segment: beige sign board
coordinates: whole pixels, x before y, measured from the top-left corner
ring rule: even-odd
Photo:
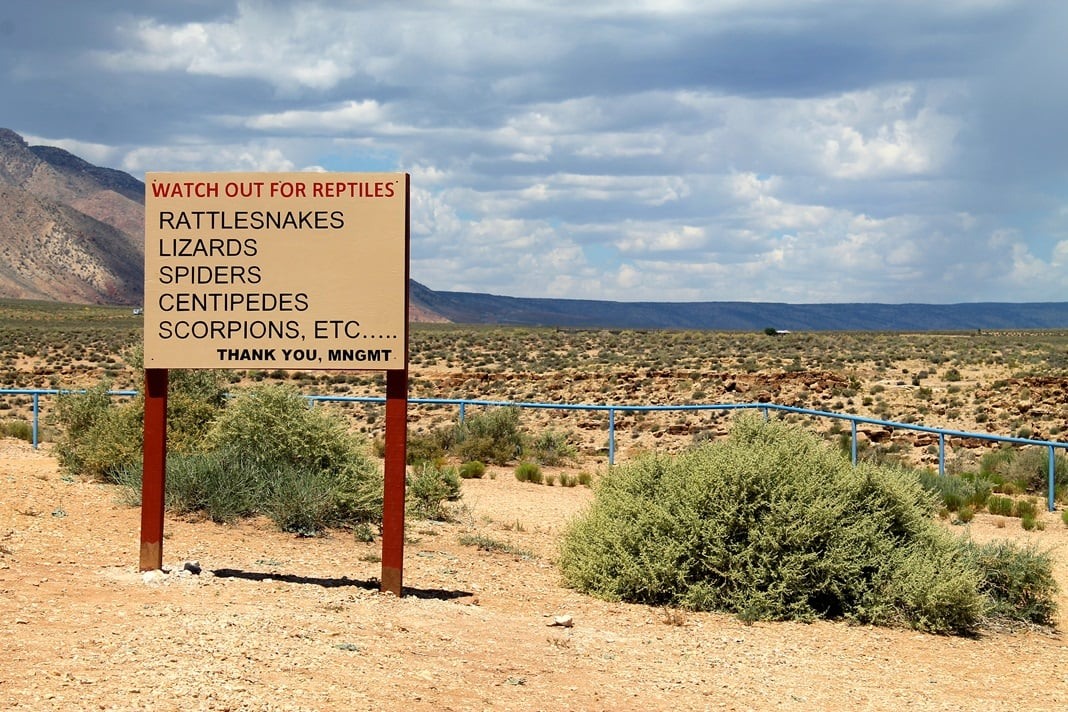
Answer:
[[[406,367],[408,226],[408,175],[400,174],[332,173],[148,173],[146,177],[145,324],[144,346],[145,368],[326,369],[394,370]]]

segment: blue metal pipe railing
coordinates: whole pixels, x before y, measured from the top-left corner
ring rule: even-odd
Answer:
[[[35,449],[39,448],[40,416],[40,396],[45,395],[53,396],[86,392],[84,390],[58,389],[26,389],[0,388],[0,395],[9,395],[32,396],[32,444]],[[136,390],[113,390],[106,393],[110,396],[118,396],[133,397],[139,394]]]
[[[472,399],[425,398],[409,398],[411,404],[459,406],[459,421],[464,422],[467,406],[496,407],[509,407],[608,412],[608,462],[614,466],[616,413],[679,411],[738,410],[759,409],[767,421],[771,410],[849,421],[851,425],[851,458],[854,465],[858,462],[858,424],[862,423],[898,429],[936,434],[939,439],[939,475],[945,475],[945,440],[946,436],[1020,445],[1044,446],[1048,448],[1047,506],[1050,512],[1055,510],[1055,452],[1058,448],[1068,452],[1068,442],[1050,441],[972,432],[884,420],[862,416],[767,403],[740,403],[665,405],[613,405],[501,401]],[[76,393],[80,391],[51,389],[0,389],[0,395],[31,395],[33,399],[33,447],[38,448],[40,396]],[[386,403],[384,397],[372,396],[307,395],[308,403],[331,402]],[[107,392],[110,396],[135,397],[139,391],[117,390]]]
[[[630,412],[685,411],[760,409],[766,421],[771,410],[850,421],[851,425],[851,460],[855,466],[858,461],[857,423],[863,423],[898,429],[937,434],[939,438],[939,476],[945,476],[945,440],[946,436],[1025,445],[1047,446],[1049,451],[1049,460],[1047,490],[1047,506],[1049,511],[1055,511],[1055,449],[1060,448],[1068,452],[1068,442],[1047,441],[933,427],[846,414],[767,403],[665,405],[654,406],[624,405],[567,404],[460,399],[412,398],[409,402],[419,404],[458,405],[460,409],[460,423],[464,420],[466,405],[598,411],[608,411],[608,459],[610,465],[614,464],[615,448],[615,415],[617,411]],[[383,403],[385,398],[379,397],[330,396],[306,396],[310,401],[361,402]]]

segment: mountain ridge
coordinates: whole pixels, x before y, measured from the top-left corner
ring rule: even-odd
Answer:
[[[103,304],[137,304],[143,300],[144,277],[144,190],[142,182],[120,171],[96,167],[60,148],[30,146],[16,132],[0,128],[0,297]]]
[[[1045,329],[1068,328],[1068,302],[1011,303],[1007,302],[965,303],[941,305],[918,304],[843,303],[801,304],[754,302],[623,302],[592,300],[510,297],[480,293],[435,291],[413,280],[411,287],[412,301],[455,322],[478,324],[502,324],[583,328],[737,330],[747,331],[773,328],[777,330],[917,331],[996,329]]]

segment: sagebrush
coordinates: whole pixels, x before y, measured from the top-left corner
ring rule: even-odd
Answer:
[[[565,532],[559,562],[565,581],[574,588],[610,599],[734,613],[747,620],[842,618],[863,623],[906,626],[941,633],[973,633],[989,618],[1033,617],[1034,610],[1052,611],[1053,599],[1045,593],[1037,593],[1049,607],[1031,606],[1024,613],[997,596],[1008,586],[990,586],[987,564],[1001,559],[976,555],[973,545],[948,533],[933,520],[937,500],[919,484],[914,472],[862,463],[856,468],[816,436],[778,422],[765,423],[757,416],[738,417],[728,439],[701,445],[674,457],[651,455],[608,471],[599,481],[591,508]],[[1032,578],[1052,581],[1048,561],[1036,557],[1016,564],[1030,568]],[[1041,622],[1052,623],[1052,613]]]
[[[364,444],[348,432],[346,421],[323,409],[311,408],[295,387],[277,384],[259,384],[239,391],[227,400],[219,372],[171,370],[168,397],[168,467],[165,496],[167,509],[180,513],[200,513],[220,523],[256,513],[270,516],[283,530],[311,534],[329,527],[379,521],[381,514],[382,486],[380,469],[365,451]],[[62,395],[56,413],[65,433],[55,447],[61,464],[73,473],[126,485],[131,492],[127,499],[136,502],[141,484],[141,457],[144,397],[118,402],[107,395],[109,384],[103,383],[84,392]]]

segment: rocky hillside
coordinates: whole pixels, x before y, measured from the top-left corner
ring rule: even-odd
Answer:
[[[121,171],[96,167],[60,148],[28,145],[20,135],[7,129],[0,129],[0,297],[84,303],[139,304],[143,297],[144,184]]]

